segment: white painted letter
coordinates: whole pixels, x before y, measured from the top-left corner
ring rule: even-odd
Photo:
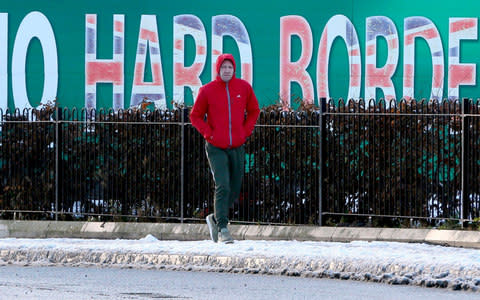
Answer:
[[[349,89],[347,99],[349,100],[353,99],[358,100],[360,96],[361,82],[361,67],[360,50],[356,31],[350,20],[345,15],[334,15],[327,23],[322,34],[319,47],[317,62],[317,84],[318,98],[330,98],[328,87],[328,64],[331,46],[336,37],[341,37],[346,43],[349,59],[349,70],[350,74]]]
[[[23,19],[19,27],[15,40],[12,57],[12,90],[16,108],[30,108],[32,107],[28,98],[26,86],[26,77],[25,70],[28,47],[31,40],[36,37],[40,41],[42,48],[44,60],[44,82],[41,103],[45,104],[49,101],[55,100],[58,86],[58,59],[55,38],[51,25],[46,17],[41,12],[31,12]]]
[[[202,83],[200,79],[200,76],[205,66],[206,60],[207,41],[205,29],[203,24],[199,18],[193,15],[179,15],[174,17],[174,59],[173,63],[174,67],[174,86],[173,90],[174,94],[174,101],[179,104],[184,104],[184,87],[189,87],[192,92],[193,99],[195,100]],[[186,35],[190,35],[194,39],[196,47],[196,54],[193,64],[189,67],[185,67],[185,58],[184,39]]]
[[[8,74],[7,70],[8,60],[8,13],[0,13],[0,109],[4,111],[8,108]]]
[[[370,99],[376,99],[376,88],[382,89],[385,101],[386,100],[396,99],[396,95],[392,77],[397,67],[399,54],[398,36],[396,28],[392,20],[383,16],[378,16],[374,17],[368,17],[366,21],[366,46],[365,93],[365,99],[368,105]],[[377,36],[382,36],[386,39],[388,47],[388,54],[386,64],[381,68],[377,68]]]
[[[237,17],[230,15],[220,15],[212,17],[212,80],[217,76],[215,65],[217,57],[223,53],[223,35],[231,36],[236,42],[238,46],[241,60],[241,77],[252,85],[253,81],[253,66],[251,46],[248,33],[244,25]],[[239,65],[237,61],[237,66]]]
[[[475,40],[477,39],[477,18],[449,18],[449,46],[448,69],[448,99],[459,99],[459,85],[476,85],[476,64],[464,64],[460,63],[460,40],[464,39]]]
[[[160,46],[157,27],[156,16],[154,15],[143,15],[142,14],[135,63],[135,69],[132,87],[130,106],[135,106],[141,103],[146,99],[154,102],[156,108],[166,109],[165,93],[162,68]],[[152,71],[152,82],[145,82],[144,79],[146,56],[147,50],[150,56],[150,67]]]
[[[415,68],[414,64],[415,60],[415,38],[420,37],[424,38],[428,44],[431,52],[433,68],[432,77],[432,85],[430,99],[434,99],[438,100],[442,98],[443,94],[444,68],[444,60],[443,49],[440,35],[434,23],[425,17],[409,17],[404,20],[404,72],[403,93],[403,97],[408,100],[414,98],[414,73]]]
[[[291,97],[291,82],[295,82],[299,84],[302,90],[303,100],[311,105],[314,100],[314,89],[312,80],[306,69],[311,61],[313,50],[313,41],[311,28],[306,20],[300,16],[285,16],[280,18],[280,100],[285,101],[284,105],[290,107]],[[297,62],[291,62],[291,35],[297,35],[301,39],[302,49],[300,57]]]
[[[96,108],[96,82],[102,82],[113,83],[113,103],[112,107],[115,109],[124,109],[124,19],[124,15],[114,15],[113,28],[114,26],[113,43],[113,59],[96,59],[97,49],[97,19],[95,14],[86,14],[85,35],[85,106],[88,110]]]

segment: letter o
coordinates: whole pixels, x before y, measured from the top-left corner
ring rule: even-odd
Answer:
[[[15,106],[19,108],[30,108],[32,107],[28,98],[26,87],[26,77],[25,70],[28,47],[31,40],[36,37],[40,41],[43,53],[44,63],[44,82],[41,103],[45,104],[50,100],[54,100],[57,94],[58,80],[58,66],[57,51],[54,33],[51,25],[47,18],[40,12],[31,12],[23,19],[18,29],[14,45],[12,57],[12,90]]]

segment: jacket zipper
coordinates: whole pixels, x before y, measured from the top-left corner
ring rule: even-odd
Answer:
[[[229,149],[232,145],[233,144],[232,139],[232,135],[231,114],[231,100],[229,92],[228,83],[227,81],[226,83],[226,88],[228,103],[229,122],[229,147],[228,147]]]

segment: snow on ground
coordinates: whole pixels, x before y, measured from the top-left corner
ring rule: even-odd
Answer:
[[[12,238],[0,239],[0,264],[86,266],[139,268],[250,273],[358,280],[381,282],[392,284],[408,284],[421,286],[480,291],[480,250],[439,246],[424,244],[414,244],[390,242],[369,242],[357,241],[349,243],[284,241],[237,241],[233,244],[214,243],[210,241],[161,241],[150,235],[140,240],[58,239],[18,239]]]

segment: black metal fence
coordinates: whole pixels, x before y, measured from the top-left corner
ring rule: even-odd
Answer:
[[[268,107],[262,110],[254,132],[246,146],[245,176],[241,195],[232,210],[232,220],[247,223],[292,224],[324,224],[344,222],[350,217],[361,223],[371,217],[383,218],[387,224],[396,220],[419,220],[426,223],[441,220],[473,221],[480,217],[480,142],[479,103],[465,100],[461,102],[410,102],[390,103],[338,102],[294,112],[279,111],[276,107]],[[189,222],[203,219],[213,207],[213,184],[205,154],[203,139],[189,123],[188,109],[166,110],[91,111],[47,107],[41,110],[0,111],[0,218],[47,219],[83,219],[98,217],[122,220]]]

